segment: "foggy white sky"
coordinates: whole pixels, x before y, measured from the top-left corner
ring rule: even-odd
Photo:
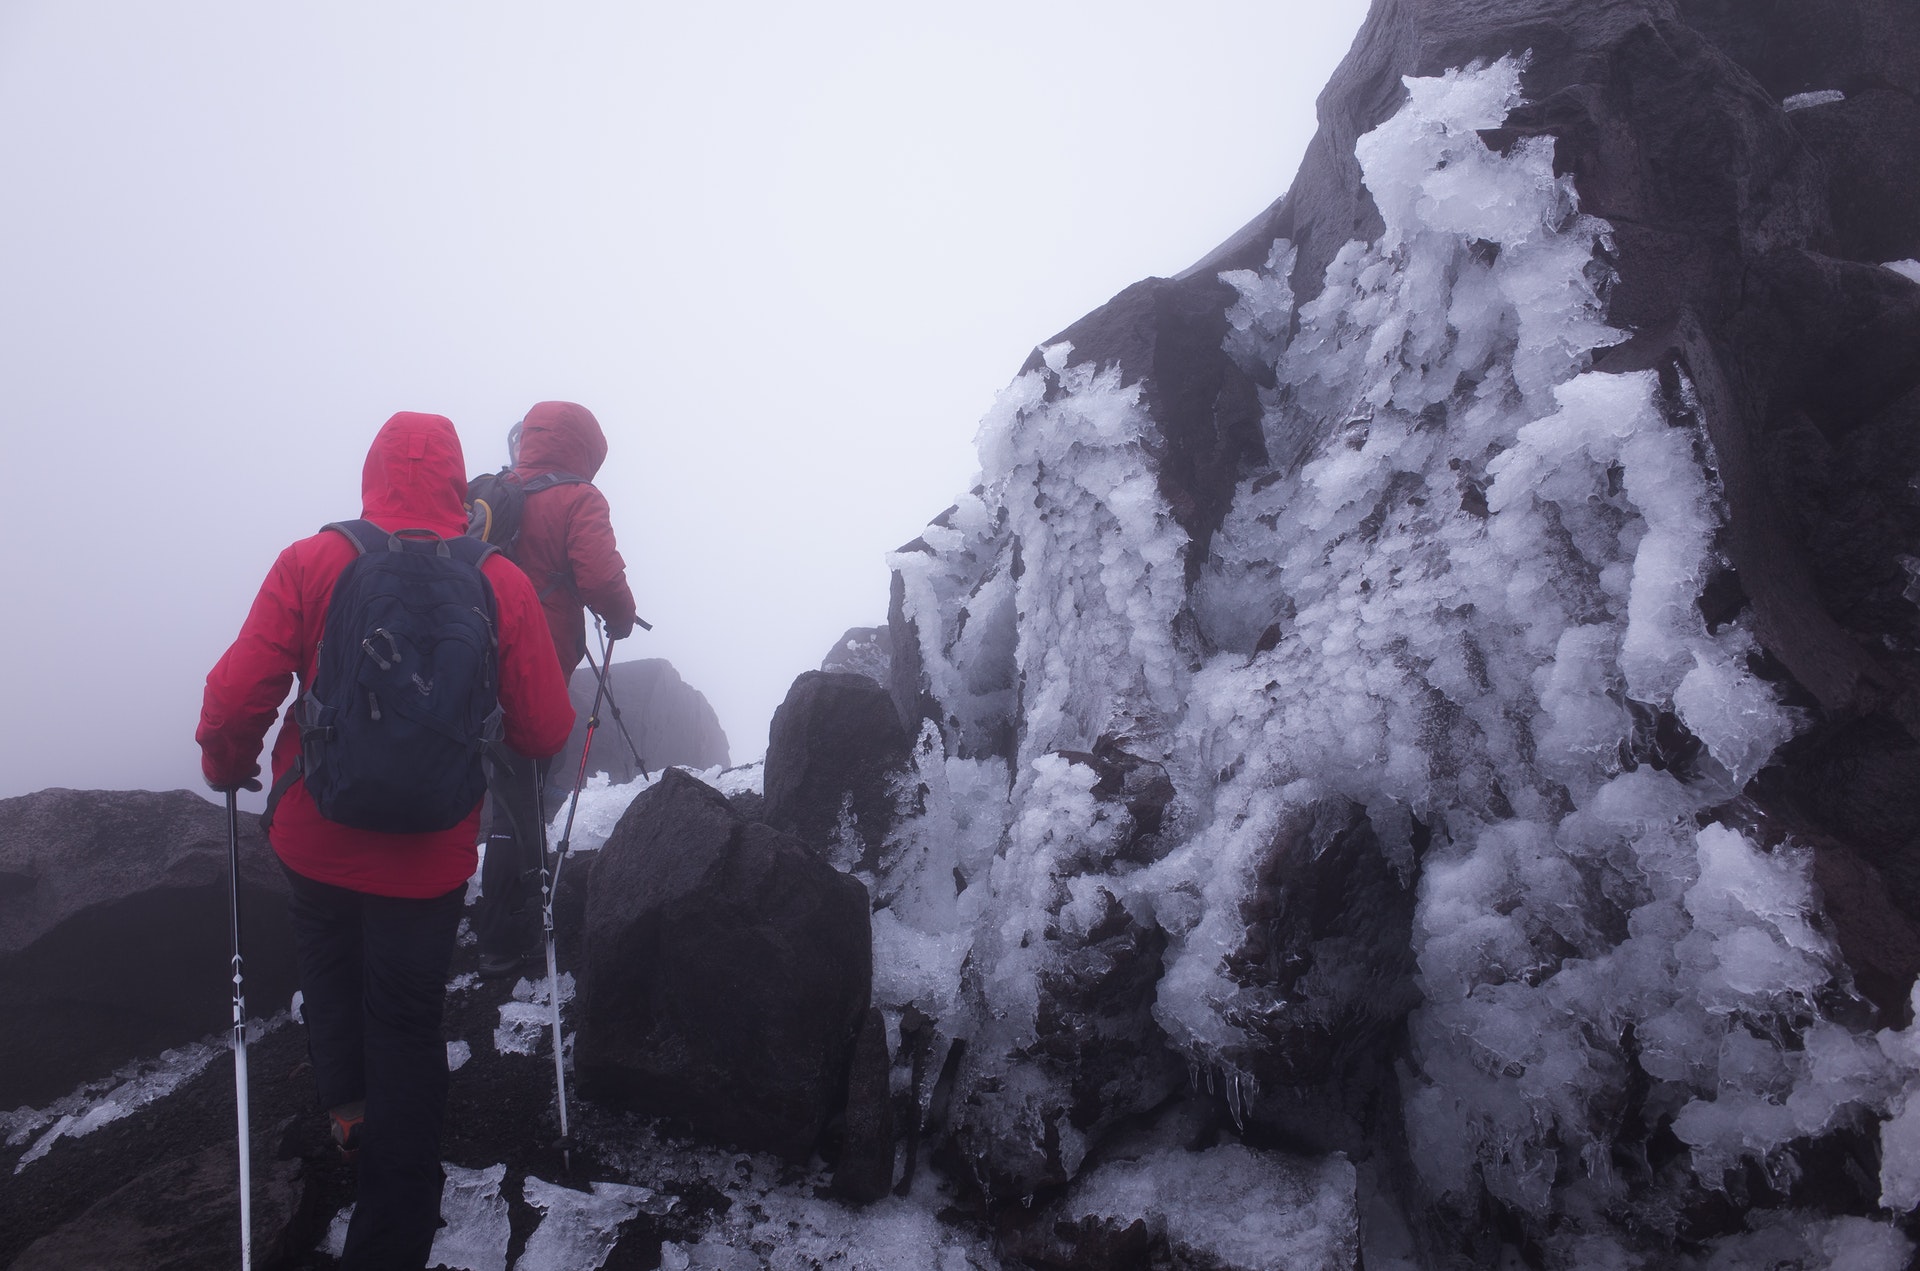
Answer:
[[[667,658],[716,705],[738,763],[761,755],[772,708],[847,627],[885,621],[885,557],[971,483],[975,424],[1033,346],[1138,278],[1185,268],[1286,189],[1313,127],[1313,101],[1364,16],[1362,0],[1243,0],[784,4],[170,3],[4,0],[0,19],[0,422],[5,438],[10,546],[0,556],[0,797],[46,787],[199,787],[193,732],[205,672],[229,643],[274,555],[327,521],[356,515],[365,445],[394,410],[446,413],[460,428],[471,472],[503,462],[505,429],[536,399],[572,398],[598,414],[612,447],[601,477],[642,613],[657,625],[622,651]]]

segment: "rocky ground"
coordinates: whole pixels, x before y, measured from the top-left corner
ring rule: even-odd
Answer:
[[[477,980],[472,943],[457,950],[446,1022],[447,1038],[471,1050],[452,1076],[443,1159],[457,1170],[505,1169],[499,1186],[509,1239],[487,1257],[453,1254],[447,1269],[549,1265],[521,1261],[545,1214],[526,1198],[545,1182],[585,1192],[595,1183],[645,1187],[653,1194],[617,1224],[602,1267],[645,1269],[668,1266],[729,1266],[734,1253],[756,1267],[779,1244],[793,1254],[783,1265],[900,1266],[893,1256],[955,1252],[962,1261],[924,1265],[993,1267],[980,1214],[958,1207],[927,1174],[911,1200],[887,1200],[873,1212],[824,1198],[831,1172],[821,1158],[804,1168],[699,1142],[682,1127],[571,1100],[575,1146],[568,1162],[559,1147],[549,1032],[540,1032],[532,1054],[504,1052],[494,1043],[503,1008],[520,1009],[531,985]],[[15,1131],[0,1154],[0,1265],[198,1267],[223,1264],[238,1241],[232,1065],[220,1050],[177,1090],[87,1134],[59,1136],[43,1156],[23,1162],[51,1126]],[[329,1227],[352,1199],[354,1171],[334,1156],[306,1066],[303,1031],[283,1015],[249,1046],[258,1266],[293,1271],[338,1265],[324,1247]],[[562,967],[578,965],[578,922],[564,926],[559,948]],[[184,1164],[204,1153],[214,1157],[212,1187]],[[473,1215],[454,1214],[449,1233]]]

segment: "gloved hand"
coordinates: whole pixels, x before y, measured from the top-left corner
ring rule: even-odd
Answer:
[[[259,792],[263,787],[258,779],[259,769],[257,764],[252,766],[251,771],[243,776],[217,778],[203,770],[203,775],[209,788],[217,793],[226,794],[243,790],[251,792]]]
[[[630,620],[608,618],[603,619],[607,636],[610,641],[616,641],[624,639],[631,635],[634,623]]]

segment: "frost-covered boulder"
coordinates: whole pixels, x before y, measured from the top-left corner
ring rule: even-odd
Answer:
[[[669,661],[655,658],[615,663],[608,680],[621,718],[616,721],[612,710],[603,705],[588,764],[589,774],[606,773],[612,785],[624,784],[640,774],[633,748],[651,772],[671,765],[703,770],[730,764],[728,740],[711,705],[700,691],[684,682]],[[573,733],[549,769],[549,808],[571,791],[579,766],[580,752],[598,683],[593,667],[581,665],[570,678],[569,693],[576,715]]]
[[[1067,1271],[1108,1271],[1112,1268],[1167,1268],[1171,1271],[1351,1271],[1360,1265],[1357,1172],[1341,1155],[1316,1158],[1256,1149],[1215,1138],[1206,1118],[1189,1107],[1175,1107],[1148,1128],[1119,1136],[1063,1195],[1032,1212],[1011,1216],[1003,1230],[1004,1246],[1029,1265]]]
[[[891,682],[892,638],[888,627],[854,628],[845,633],[823,660],[819,670],[863,675],[885,686]]]
[[[131,1060],[223,1031],[231,1025],[227,826],[223,809],[190,792],[48,790],[0,801],[0,1019],[0,1107],[43,1102]],[[257,817],[241,814],[243,944],[249,1009],[263,1017],[285,1008],[297,983],[282,871],[257,830]]]
[[[801,674],[772,718],[764,774],[764,815],[768,824],[820,849],[835,866],[844,870],[870,866],[896,815],[896,779],[906,763],[910,739],[902,727],[886,690],[866,675],[819,671]]]
[[[835,871],[799,840],[737,817],[718,791],[673,768],[631,804],[600,852],[590,878],[576,1014],[578,1029],[575,1060],[586,1097],[684,1121],[707,1137],[804,1161],[845,1093],[849,1059],[868,1000],[871,964],[867,892],[857,880]]]
[[[1152,1084],[1114,1085],[1116,1043],[1179,1058],[1249,1136],[1354,1151],[1364,1215],[1406,1214],[1405,1258],[1497,1263],[1507,1244],[1546,1265],[1748,1265],[1839,1250],[1861,1265],[1900,1265],[1907,1236],[1859,1213],[1920,1203],[1920,1068],[1908,1043],[1920,921],[1920,426],[1919,9],[1898,0],[1731,4],[1715,0],[1382,0],[1321,100],[1321,127],[1290,193],[1186,274],[1139,284],[1039,348],[984,421],[975,486],[894,557],[892,700],[914,728],[918,801],[874,859],[877,1000],[964,1044],[953,1130],[992,1195],[1075,1178],[1121,1123],[1074,1115],[1080,1090],[1142,1112]],[[1166,779],[1153,833],[1098,790],[1102,738]],[[1878,1170],[1825,1166],[1878,1139]],[[1106,1021],[1114,1044],[1090,1045],[1071,1019]]]

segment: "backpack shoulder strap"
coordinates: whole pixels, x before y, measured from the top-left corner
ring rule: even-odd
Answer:
[[[562,485],[577,484],[591,484],[587,478],[565,472],[547,472],[522,483],[522,491],[528,495],[547,489]]]
[[[364,555],[373,550],[387,550],[389,535],[371,522],[363,519],[349,521],[329,523],[322,527],[322,532],[331,530],[345,536],[355,547],[357,556]]]
[[[479,538],[461,535],[442,540],[453,557],[479,568],[488,556],[500,553],[498,547]]]

